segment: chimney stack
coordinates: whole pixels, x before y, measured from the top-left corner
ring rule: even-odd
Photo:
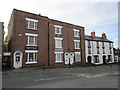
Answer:
[[[91,36],[94,37],[95,37],[95,31],[93,31],[92,33],[91,31]]]
[[[107,38],[106,34],[104,32],[102,35],[102,38]]]

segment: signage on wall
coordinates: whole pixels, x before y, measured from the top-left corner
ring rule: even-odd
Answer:
[[[25,50],[38,50],[38,47],[36,46],[25,46]]]

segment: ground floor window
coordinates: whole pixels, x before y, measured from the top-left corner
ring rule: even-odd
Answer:
[[[80,62],[81,60],[81,55],[80,54],[82,53],[78,52],[75,52],[75,62]]]
[[[112,56],[110,55],[108,55],[108,60],[111,61],[112,61]]]
[[[99,63],[99,56],[95,55],[94,58],[95,63]]]
[[[37,61],[37,52],[26,52],[26,64],[31,63],[36,63]]]
[[[56,52],[55,55],[55,62],[63,62],[63,52]]]

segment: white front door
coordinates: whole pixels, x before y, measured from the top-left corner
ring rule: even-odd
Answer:
[[[14,54],[14,68],[18,68],[22,67],[22,59],[23,55],[21,51],[16,51]]]
[[[70,54],[70,64],[73,64],[74,62],[74,53],[72,51]]]
[[[72,52],[68,53],[70,52],[67,52],[63,55],[65,55],[65,63],[66,65],[71,64],[75,63],[74,62],[74,53]]]
[[[65,64],[68,65],[69,63],[69,53],[67,51],[64,55],[65,59]]]

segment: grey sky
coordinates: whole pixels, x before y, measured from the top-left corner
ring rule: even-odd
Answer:
[[[50,18],[66,22],[82,26],[86,27],[85,28],[85,34],[89,35],[91,31],[95,31],[97,36],[102,36],[100,35],[104,32],[108,34],[107,35],[108,39],[115,41],[114,42],[115,47],[117,47],[118,41],[118,1],[120,0],[90,0],[90,2],[87,1],[89,0],[3,0],[1,1],[0,10],[1,12],[0,17],[0,21],[4,22],[6,34],[7,32],[7,28],[8,22],[10,18],[11,13],[13,9],[14,8],[25,11],[38,14],[40,13],[41,15],[46,16]]]

